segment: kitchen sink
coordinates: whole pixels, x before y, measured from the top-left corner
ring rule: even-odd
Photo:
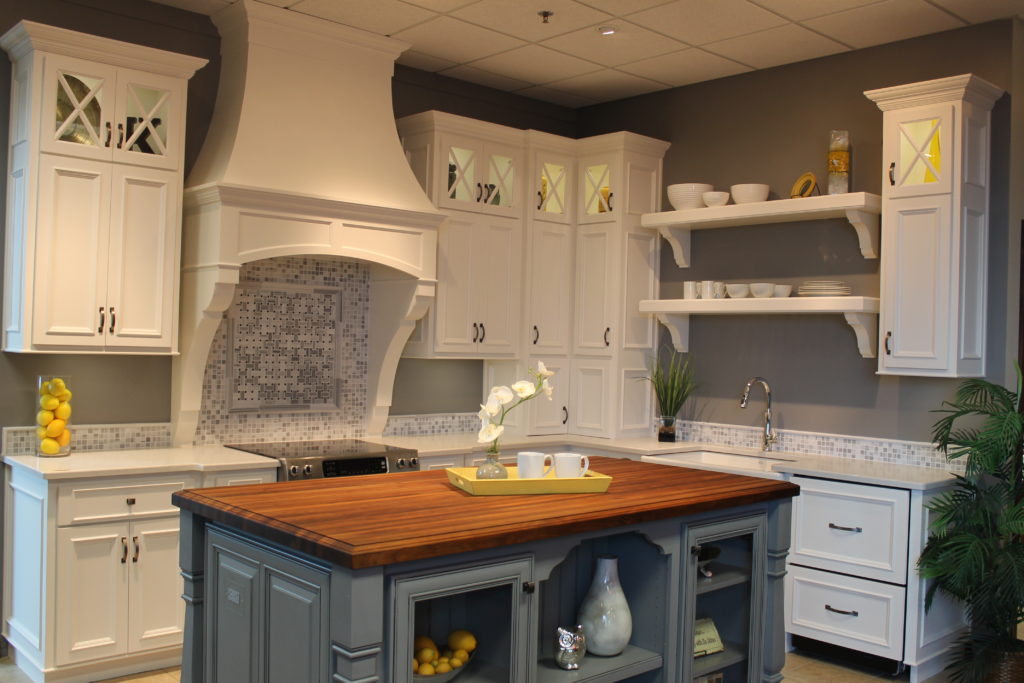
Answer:
[[[646,462],[703,469],[770,478],[782,479],[785,475],[772,471],[772,465],[793,461],[793,459],[773,454],[742,454],[711,450],[701,450],[673,454],[642,456],[641,461]]]

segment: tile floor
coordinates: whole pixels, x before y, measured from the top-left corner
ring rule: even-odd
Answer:
[[[786,665],[782,672],[786,681],[793,683],[864,683],[881,680],[898,681],[906,681],[910,679],[906,673],[898,677],[889,676],[883,672],[856,667],[813,653],[790,652],[787,657]],[[106,679],[104,683],[179,683],[179,669],[170,668],[111,679]],[[7,659],[1,659],[0,664],[0,683],[30,683],[28,677],[23,674]],[[928,683],[942,683],[946,678],[939,676],[928,681]]]

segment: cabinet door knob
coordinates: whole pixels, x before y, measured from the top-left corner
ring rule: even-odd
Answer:
[[[483,343],[485,339],[486,332],[484,324],[481,321],[480,326],[480,342]]]
[[[563,406],[562,410],[563,412],[563,416],[562,423],[564,426],[567,422],[569,416],[568,411],[566,406]]]
[[[479,333],[478,323],[473,322],[475,323],[471,324],[473,325],[473,343],[476,343],[478,341]]]
[[[828,524],[828,528],[836,530],[845,531],[856,533],[860,533],[864,530],[860,527],[850,527],[837,525],[831,522]]]
[[[522,584],[523,591],[528,594],[532,594],[536,591],[536,586],[535,582],[531,581],[527,581]]]
[[[116,316],[114,307],[110,307],[110,324],[109,331],[112,335],[114,333],[116,324]]]
[[[125,537],[121,537],[122,551],[122,555],[120,561],[124,565],[127,561],[128,549],[127,538]]]
[[[536,345],[538,343],[539,339],[539,330],[538,328],[535,324],[533,327],[534,336],[532,344]]]
[[[859,616],[859,612],[855,610],[843,610],[835,608],[828,604],[825,604],[825,610],[833,612],[839,614],[851,616],[855,617]]]
[[[97,329],[97,334],[102,334],[105,323],[105,307],[99,307],[99,325]]]
[[[891,187],[895,185],[895,162],[889,164],[888,174]]]
[[[606,329],[604,333],[604,343],[606,347],[611,345],[610,344],[609,336],[610,334],[610,327],[606,327]]]
[[[126,504],[130,506],[136,504],[136,498],[134,497],[130,497],[126,499]]]
[[[132,560],[133,563],[138,563],[140,551],[139,536],[133,536],[133,546],[134,548]]]
[[[887,330],[884,342],[884,346],[886,355],[891,355],[892,351],[891,350],[891,344],[892,332]]]
[[[692,555],[697,556],[701,552],[702,548],[701,544],[698,544],[691,546],[690,551]]]

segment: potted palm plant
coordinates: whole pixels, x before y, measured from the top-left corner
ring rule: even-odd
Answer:
[[[652,383],[658,405],[659,413],[658,441],[675,442],[675,421],[684,404],[695,388],[694,374],[688,356],[673,349],[663,354],[665,363],[659,363],[656,357],[652,363],[648,377],[642,378]]]
[[[930,607],[935,591],[942,591],[962,601],[970,629],[957,645],[948,668],[953,681],[1024,681],[1024,642],[1016,637],[1018,624],[1024,621],[1024,485],[1021,462],[1024,455],[1024,417],[1021,412],[1021,369],[1018,363],[1016,392],[981,379],[969,379],[959,387],[952,402],[946,402],[945,416],[934,425],[933,439],[950,461],[964,457],[966,467],[955,488],[937,498],[927,506],[935,514],[928,540],[917,563],[920,575],[933,580],[926,595],[926,609]]]

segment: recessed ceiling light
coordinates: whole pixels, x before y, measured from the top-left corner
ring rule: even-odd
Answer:
[[[598,32],[602,35],[609,36],[607,35],[612,35],[616,33],[616,28],[609,26],[602,26],[598,28]]]

